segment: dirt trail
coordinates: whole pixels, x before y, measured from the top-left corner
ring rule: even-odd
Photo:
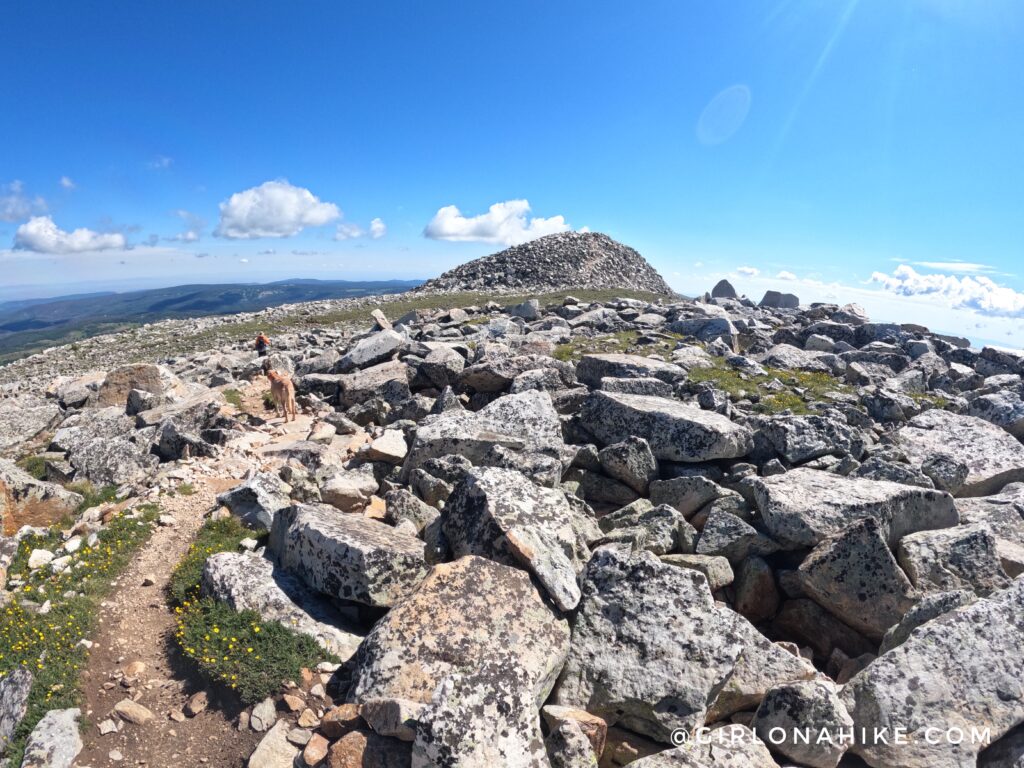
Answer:
[[[172,610],[167,606],[165,592],[172,571],[187,551],[218,493],[237,484],[244,466],[234,462],[217,462],[209,465],[215,476],[197,476],[193,484],[195,494],[160,498],[161,513],[174,516],[175,526],[158,526],[103,605],[93,647],[83,678],[88,724],[83,735],[85,746],[74,765],[81,767],[143,765],[155,768],[177,768],[207,764],[219,766],[243,766],[260,736],[250,731],[239,732],[235,726],[239,710],[235,702],[215,699],[215,694],[178,654],[173,639],[176,623]],[[110,714],[115,704],[125,698],[134,698],[154,713],[154,720],[142,725],[125,722]],[[211,695],[210,707],[196,717],[177,722],[170,717],[180,712],[190,696],[201,689]],[[125,669],[138,661],[146,666],[132,685],[124,678]],[[101,736],[99,724],[108,718],[121,725],[121,731]],[[152,578],[153,585],[142,586],[147,577]]]

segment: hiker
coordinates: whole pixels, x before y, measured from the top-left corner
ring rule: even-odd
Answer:
[[[267,348],[270,344],[270,340],[262,331],[256,338],[255,345],[257,353],[259,357],[265,357],[267,353]]]

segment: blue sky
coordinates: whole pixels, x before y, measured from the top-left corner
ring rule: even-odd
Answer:
[[[225,279],[423,277],[535,235],[566,228],[601,230],[638,249],[682,292],[698,293],[726,274],[749,295],[786,286],[806,300],[860,301],[879,319],[913,320],[1003,344],[1024,346],[1024,6],[1016,0],[817,0],[469,3],[250,2],[22,3],[5,6],[0,43],[4,114],[0,128],[0,297]]]

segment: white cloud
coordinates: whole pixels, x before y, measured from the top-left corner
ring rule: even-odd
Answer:
[[[234,194],[220,205],[220,222],[214,234],[227,238],[242,239],[262,237],[288,237],[296,234],[308,226],[322,226],[341,217],[341,211],[335,204],[321,201],[307,189],[291,185],[285,180],[275,180]]]
[[[904,296],[926,296],[938,298],[956,309],[971,309],[985,315],[1004,317],[1024,317],[1024,294],[1006,286],[1001,286],[985,276],[957,276],[946,274],[921,274],[908,265],[899,265],[891,276],[878,272],[872,273],[871,282],[876,283],[886,290]]]
[[[245,264],[249,263],[249,259],[245,258],[240,258],[239,261],[240,263]]]
[[[62,176],[59,181],[61,187],[66,190],[73,190],[76,188],[76,184],[74,182],[70,177],[66,176]]]
[[[372,239],[379,239],[385,236],[387,232],[387,227],[381,218],[378,217],[371,220],[369,230],[369,234]]]
[[[151,170],[167,170],[173,163],[173,159],[167,156],[161,155],[157,155],[152,160],[147,163],[147,167]]]
[[[12,222],[24,219],[35,214],[45,212],[47,208],[45,200],[41,197],[30,198],[24,192],[24,185],[20,180],[15,180],[6,185],[0,185],[0,221]]]
[[[365,233],[359,226],[351,223],[343,223],[338,225],[334,239],[340,241],[358,238],[363,236]]]
[[[512,245],[529,241],[545,235],[568,231],[569,227],[561,215],[545,218],[527,218],[530,206],[527,200],[512,200],[493,204],[487,213],[471,217],[465,217],[455,205],[441,207],[424,229],[424,236],[431,239],[466,242],[482,242]]]
[[[988,273],[996,271],[994,267],[980,263],[960,261],[915,261],[911,263],[915,266],[922,267],[939,271],[960,274],[969,274]]]
[[[796,275],[789,271],[784,270],[779,272],[776,276],[777,279],[789,281],[794,281],[798,279]]]
[[[754,267],[748,266],[741,266],[735,270],[740,274],[748,277],[752,277],[756,276],[760,274],[760,270]]]
[[[701,261],[698,261],[693,263],[693,267],[698,268],[702,268],[705,264]]]
[[[171,237],[165,238],[169,241],[185,242],[187,243],[199,241],[206,226],[205,220],[195,214],[183,209],[174,210],[175,215],[182,219],[186,226],[186,230]]]
[[[120,233],[99,233],[83,227],[69,232],[59,229],[50,216],[37,216],[18,227],[15,236],[14,249],[50,254],[67,254],[126,248],[126,237]]]
[[[588,226],[581,226],[577,231],[577,232],[582,234],[589,233],[593,230]]]

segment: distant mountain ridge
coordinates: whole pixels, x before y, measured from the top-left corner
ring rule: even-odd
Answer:
[[[193,284],[118,293],[100,292],[42,299],[24,299],[0,303],[0,363],[34,350],[124,328],[165,319],[252,312],[284,304],[402,292],[419,285],[420,281],[383,280],[377,281],[359,281],[294,279],[262,284]]]
[[[674,292],[658,272],[635,250],[601,233],[566,232],[545,236],[466,263],[450,270],[418,287],[415,291],[442,293],[482,291],[505,292],[545,292],[566,289],[630,289],[672,296]]]

